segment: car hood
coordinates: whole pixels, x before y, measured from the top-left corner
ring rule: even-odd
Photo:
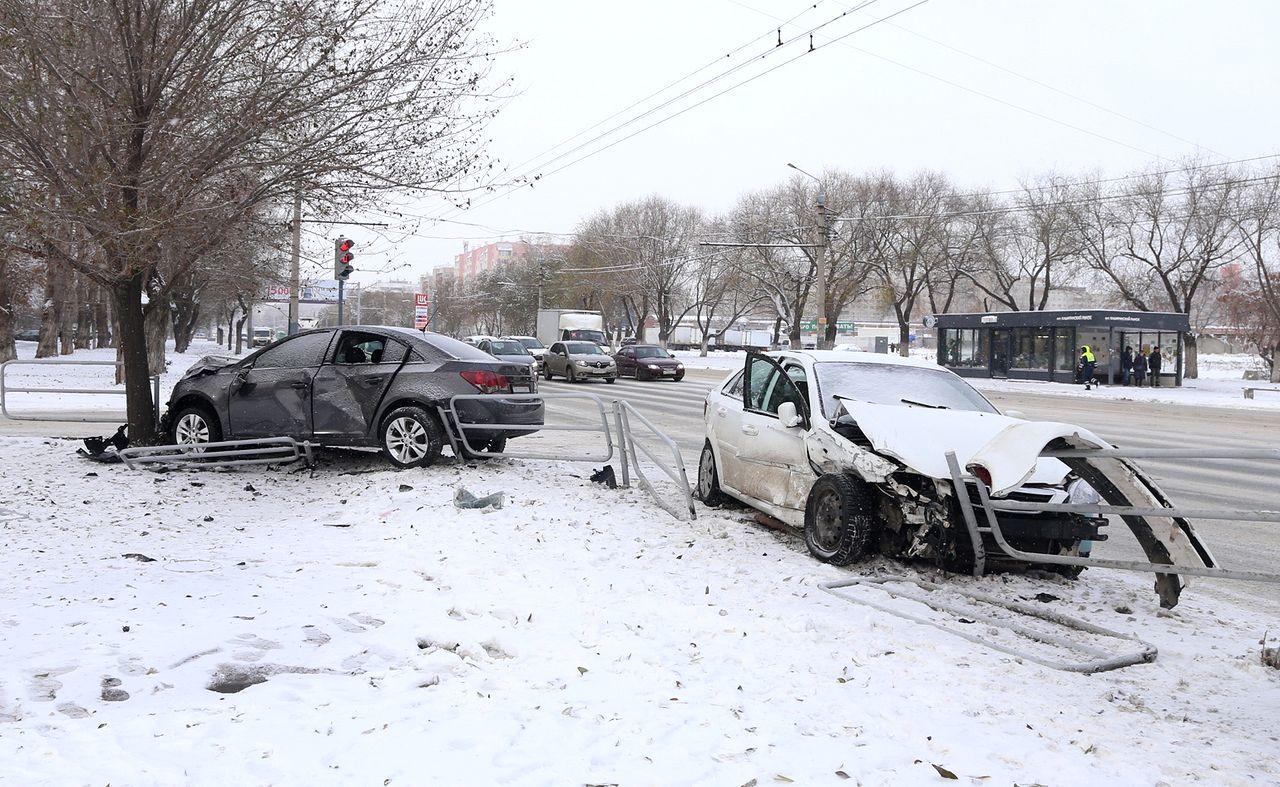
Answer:
[[[201,358],[189,367],[182,379],[187,379],[214,373],[221,369],[236,363],[242,359],[231,356],[215,355],[209,355]]]
[[[1003,495],[1027,483],[1056,485],[1063,482],[1070,471],[1060,460],[1039,457],[1047,444],[1063,437],[1078,446],[1111,447],[1108,443],[1088,430],[1066,423],[1023,420],[995,413],[931,409],[901,405],[876,404],[837,397],[879,454],[896,459],[918,473],[934,478],[950,478],[945,454],[953,450],[962,469],[974,463],[983,466],[992,474],[992,495]]]
[[[585,362],[592,361],[598,361],[613,362],[612,356],[591,354],[571,354],[570,358],[575,361],[581,361]]]
[[[636,362],[640,364],[651,365],[656,365],[662,367],[673,367],[681,364],[682,362],[675,358],[637,358]]]

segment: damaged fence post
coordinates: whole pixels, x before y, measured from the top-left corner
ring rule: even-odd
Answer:
[[[963,515],[969,534],[974,555],[973,577],[981,577],[985,571],[986,553],[981,531],[971,501],[968,496],[968,489],[964,486],[955,486],[954,479],[962,475],[956,455],[954,451],[948,451],[946,455],[947,463],[953,479],[953,490]]]

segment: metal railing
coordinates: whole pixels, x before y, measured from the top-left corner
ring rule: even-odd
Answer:
[[[991,498],[986,484],[961,468],[954,452],[948,452],[946,456],[957,499],[975,548],[975,575],[981,575],[986,554],[982,536],[989,533],[1004,556],[1033,563],[1082,567],[1093,567],[1169,575],[1182,575],[1280,583],[1280,573],[1219,568],[1206,545],[1192,544],[1201,557],[1203,565],[1196,565],[1035,553],[1021,550],[1009,543],[1000,527],[997,511],[1072,513],[1099,516],[1113,515],[1128,518],[1155,517],[1174,520],[1197,519],[1280,523],[1280,512],[1260,510],[1186,509],[1171,506],[1143,506],[1084,503],[1043,503]],[[1111,459],[1258,460],[1280,460],[1280,449],[1137,449],[1100,448],[1043,451],[1041,457],[1060,459]],[[975,490],[985,522],[981,524],[966,488]]]
[[[677,518],[697,518],[682,456],[676,443],[626,401],[615,399],[607,401],[592,393],[570,393],[484,394],[464,394],[451,397],[448,407],[440,407],[440,415],[446,426],[446,433],[455,454],[489,458],[541,459],[599,463],[613,459],[616,444],[620,467],[621,486],[630,488],[633,474],[641,487],[652,496],[659,506]],[[457,401],[474,401],[490,402],[586,400],[595,406],[587,424],[548,424],[536,425],[479,423],[466,419],[459,412]],[[593,432],[604,435],[604,452],[576,454],[568,450],[546,451],[505,450],[500,453],[477,449],[467,432],[508,432],[524,430],[539,431]],[[641,454],[650,461],[678,487],[684,499],[684,507],[673,505],[657,490],[641,468]],[[670,460],[636,439],[632,426],[632,418],[673,454]]]
[[[268,437],[203,443],[123,448],[117,452],[121,459],[130,469],[143,469],[149,466],[187,465],[208,468],[278,464],[285,464],[304,459],[309,467],[313,465],[312,444],[305,441],[300,443],[289,437]]]
[[[67,359],[15,359],[0,364],[0,414],[12,420],[41,421],[73,421],[89,423],[118,423],[124,417],[120,415],[43,415],[32,413],[26,414],[9,412],[7,394],[48,394],[125,395],[125,388],[56,388],[7,385],[6,372],[10,366],[23,365],[40,366],[51,365],[104,366],[116,368],[123,365],[118,361],[94,361]],[[156,425],[160,423],[160,375],[151,375]]]

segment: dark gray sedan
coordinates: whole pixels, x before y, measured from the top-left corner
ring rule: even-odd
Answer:
[[[196,363],[174,387],[163,424],[173,443],[194,445],[228,439],[287,436],[328,446],[378,447],[399,467],[427,466],[437,459],[447,438],[438,410],[457,394],[482,394],[494,397],[457,401],[458,419],[473,449],[501,453],[508,438],[531,433],[544,422],[541,401],[502,399],[502,394],[536,392],[536,379],[529,365],[505,363],[474,347],[445,336],[386,326],[346,326],[302,332],[271,344],[241,360],[213,355]],[[467,429],[469,424],[510,425],[510,429]]]

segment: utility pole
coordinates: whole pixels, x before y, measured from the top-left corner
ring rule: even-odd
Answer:
[[[814,180],[818,187],[816,202],[816,217],[817,221],[814,260],[816,283],[815,292],[817,303],[817,333],[815,348],[822,350],[831,348],[831,344],[826,338],[828,319],[826,311],[826,253],[829,243],[829,228],[825,200],[825,184],[823,180],[803,170],[791,162],[786,165]],[[800,319],[801,315],[796,315],[796,319]]]
[[[287,331],[290,336],[300,331],[299,312],[300,279],[300,248],[302,195],[300,189],[295,192],[293,211],[292,229],[292,250],[290,288]]]

